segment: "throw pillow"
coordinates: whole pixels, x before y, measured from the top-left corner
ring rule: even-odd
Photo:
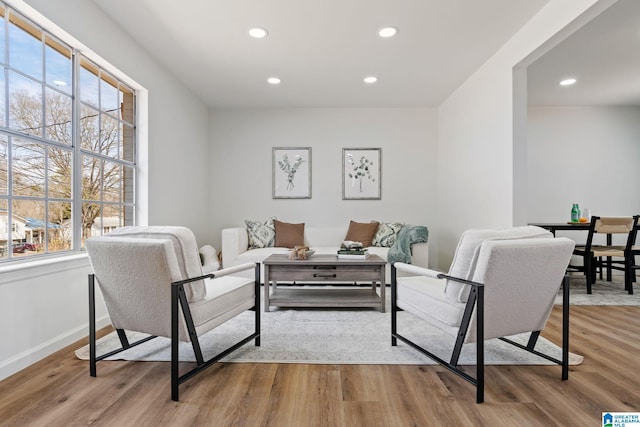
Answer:
[[[378,222],[365,223],[359,223],[354,221],[350,221],[349,227],[346,235],[344,239],[346,241],[354,241],[361,242],[364,247],[368,247],[372,245],[372,241],[375,235],[378,228],[379,224]]]
[[[296,246],[304,246],[304,223],[294,224],[274,220],[275,232],[275,247],[281,247],[292,248]]]
[[[396,240],[397,234],[401,229],[404,225],[401,223],[387,223],[381,222],[372,241],[372,246],[385,247],[392,247]]]
[[[245,220],[245,222],[247,229],[249,244],[249,249],[270,247],[274,246],[275,237],[274,216],[263,223],[258,221]]]

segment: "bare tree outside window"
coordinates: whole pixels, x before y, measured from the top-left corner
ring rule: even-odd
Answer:
[[[13,182],[13,194],[17,196],[38,197],[47,196],[53,199],[60,199],[61,203],[49,204],[47,221],[62,228],[71,218],[73,162],[73,151],[71,147],[71,132],[67,129],[71,123],[71,110],[60,93],[46,98],[45,108],[49,125],[45,128],[47,133],[53,140],[69,145],[68,149],[61,147],[46,147],[34,142],[25,142],[21,139],[13,137]],[[81,205],[83,240],[92,235],[92,229],[101,215],[103,204],[120,204],[125,201],[122,193],[124,189],[125,168],[120,164],[93,155],[82,155],[82,200],[87,201]],[[80,131],[83,149],[108,157],[117,158],[120,150],[119,124],[117,120],[110,119],[98,120],[98,112],[88,107],[84,107],[80,124]],[[16,124],[20,125],[20,130],[28,133],[38,128],[40,122],[32,111],[39,106],[38,98],[24,91],[16,91],[10,99],[10,110]],[[35,210],[33,201],[16,199],[14,212],[23,217],[44,219],[44,213],[41,209]],[[66,231],[56,234],[56,244],[54,250],[71,250],[70,232]]]
[[[0,52],[9,52],[8,58],[0,58],[0,113],[0,260],[39,254],[81,249],[73,246],[77,240],[82,247],[86,238],[104,233],[118,226],[133,224],[134,203],[135,133],[135,92],[98,66],[0,2],[0,27],[8,29],[6,36],[0,37]],[[79,91],[74,101],[72,71],[77,60],[80,71],[77,76]],[[79,110],[79,121],[74,120],[74,106]],[[80,237],[74,238],[74,230],[78,231]],[[74,183],[80,183],[80,188],[74,188]],[[80,218],[73,218],[78,211]]]

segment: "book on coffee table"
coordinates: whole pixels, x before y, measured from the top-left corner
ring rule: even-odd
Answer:
[[[367,249],[341,249],[337,251],[337,257],[340,259],[365,259],[369,257],[369,253]]]
[[[367,259],[369,256],[368,252],[367,254],[356,255],[352,254],[339,254],[337,255],[338,259]]]

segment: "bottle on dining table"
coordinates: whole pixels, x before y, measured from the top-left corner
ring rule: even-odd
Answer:
[[[571,222],[579,222],[581,211],[579,205],[580,204],[574,203],[571,210]]]

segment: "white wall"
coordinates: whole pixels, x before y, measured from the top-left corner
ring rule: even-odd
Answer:
[[[350,219],[363,221],[378,220],[403,222],[431,227],[435,221],[436,157],[436,115],[434,109],[386,109],[330,108],[318,109],[298,108],[294,109],[268,109],[212,110],[210,118],[211,128],[211,223],[215,226],[218,240],[221,228],[243,225],[245,219],[264,220],[273,215],[285,222],[304,222],[310,225],[347,225]],[[272,199],[272,147],[312,147],[312,199]],[[359,148],[382,148],[382,200],[342,200],[342,148]]]
[[[514,168],[514,127],[514,92],[513,67],[534,51],[595,2],[595,0],[551,0],[545,7],[441,105],[438,110],[438,220],[432,236],[436,250],[430,252],[430,261],[442,270],[449,267],[458,238],[465,229],[476,227],[487,228],[512,226],[514,222],[514,177],[519,173]]]
[[[201,240],[209,239],[209,229],[205,212],[208,207],[208,200],[202,196],[206,188],[208,173],[208,108],[180,82],[165,70],[109,17],[92,2],[81,0],[27,0],[29,4],[104,59],[148,90],[148,110],[149,178],[148,201],[149,225],[184,225],[192,229]]]
[[[140,160],[149,167],[142,171],[141,179],[149,185],[138,194],[144,204],[148,203],[148,224],[176,224],[188,226],[195,231],[200,243],[209,242],[213,235],[207,215],[208,202],[208,108],[181,83],[168,73],[92,2],[81,0],[29,0],[28,4],[132,79],[148,91],[148,115],[143,111],[140,132],[149,137],[143,151],[149,156]],[[88,334],[87,285],[88,261],[84,258],[72,262],[38,268],[33,262],[10,272],[8,267],[0,267],[0,378],[4,378],[40,358]],[[26,7],[22,1],[11,1],[17,8]],[[105,312],[103,308],[98,315],[104,316]]]
[[[85,256],[76,256],[75,258],[43,266],[33,266],[29,269],[9,271],[4,267],[0,273],[0,354],[0,380],[71,343],[88,335],[88,294],[87,275],[91,271]],[[102,324],[106,324],[104,306],[100,304],[97,308],[97,315]]]
[[[573,203],[579,203],[582,208],[589,207],[593,215],[616,216],[639,214],[640,193],[634,190],[636,182],[640,182],[640,169],[637,164],[640,157],[640,107],[535,107],[528,110],[528,186],[527,211],[530,222],[556,222],[570,219],[570,210]]]

